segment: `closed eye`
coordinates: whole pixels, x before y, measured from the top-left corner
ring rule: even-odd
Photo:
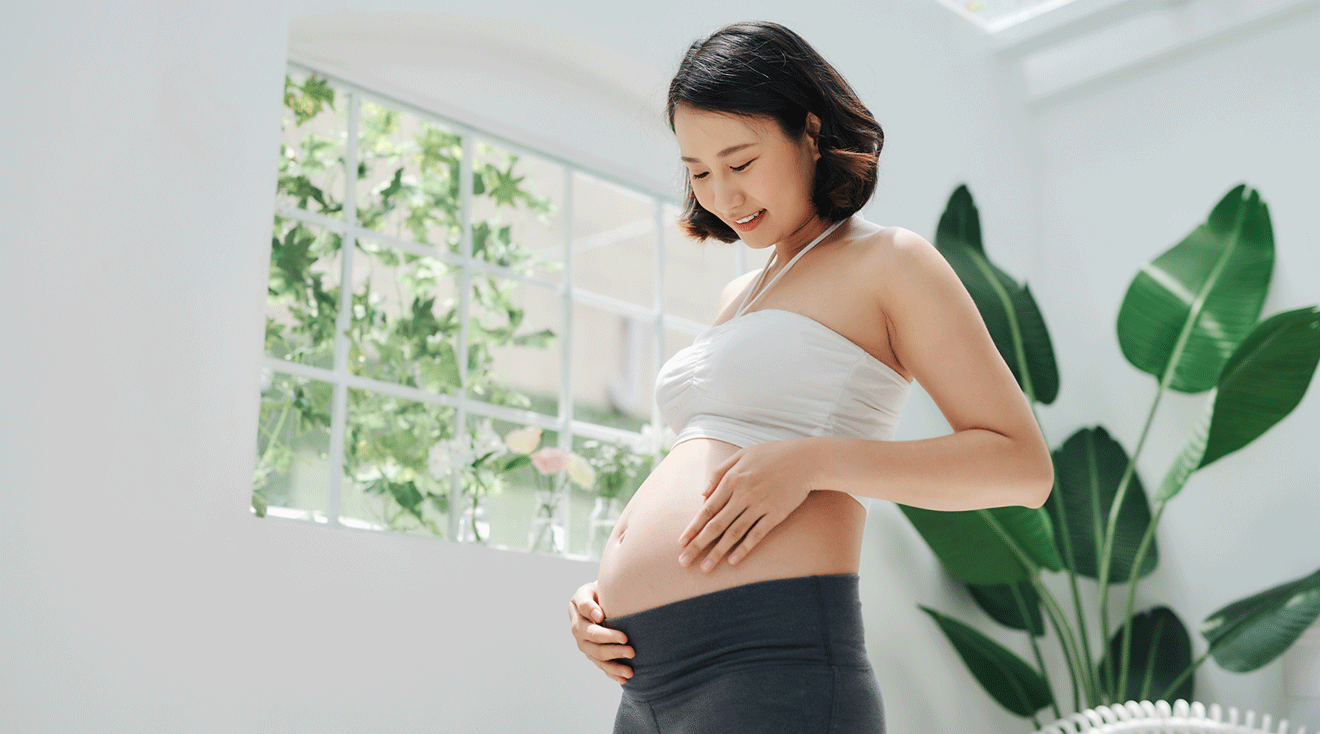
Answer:
[[[731,167],[731,171],[732,170],[740,172],[747,168],[750,164],[752,162],[757,159],[753,159],[749,161],[741,166],[735,167]],[[694,179],[701,179],[707,176],[707,173],[703,172],[703,173],[691,176]]]

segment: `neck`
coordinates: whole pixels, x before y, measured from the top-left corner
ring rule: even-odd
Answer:
[[[806,247],[830,227],[832,223],[813,213],[812,217],[778,243],[774,245],[776,252],[774,256],[776,267],[781,267]],[[831,234],[836,234],[847,228],[849,224],[842,224]]]

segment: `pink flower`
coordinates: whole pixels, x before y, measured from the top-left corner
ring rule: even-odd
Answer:
[[[564,469],[568,466],[570,459],[569,454],[557,448],[551,447],[545,447],[530,455],[531,462],[542,475],[551,474]]]

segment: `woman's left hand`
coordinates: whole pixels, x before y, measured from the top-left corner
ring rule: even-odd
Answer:
[[[804,453],[804,444],[797,439],[761,443],[738,450],[717,468],[702,495],[707,498],[702,508],[680,537],[679,544],[685,547],[678,563],[686,567],[709,546],[717,541],[702,565],[702,570],[709,571],[737,545],[729,559],[729,565],[735,565],[751,551],[761,539],[798,507],[812,491],[810,472],[813,463]]]

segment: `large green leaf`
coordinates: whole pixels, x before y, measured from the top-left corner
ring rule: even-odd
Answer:
[[[1235,672],[1249,672],[1269,664],[1289,648],[1296,640],[1320,615],[1320,569],[1308,576],[1276,586],[1246,598],[1233,602],[1210,615],[1201,625],[1200,632],[1210,644],[1213,657],[1222,668]]]
[[[967,584],[969,591],[976,602],[992,619],[1007,627],[1030,632],[1033,636],[1040,637],[1046,633],[1040,605],[1041,601],[1034,587],[1028,582],[1018,582],[1014,584],[999,584],[991,585]],[[1027,610],[1027,616],[1024,620],[1018,600],[1014,595],[1014,586]]]
[[[1067,559],[1064,543],[1070,543],[1073,569],[1077,574],[1091,578],[1098,578],[1099,557],[1105,529],[1118,486],[1129,462],[1129,457],[1123,447],[1101,426],[1079,429],[1058,449],[1052,452],[1055,469],[1056,487],[1045,504],[1056,529],[1055,536],[1062,556]],[[1111,555],[1110,578],[1129,578],[1137,549],[1151,521],[1151,513],[1145,491],[1138,475],[1134,473],[1128,484],[1119,513]],[[1149,574],[1157,565],[1158,551],[1153,538],[1142,563],[1141,576]]]
[[[1117,329],[1121,351],[1132,365],[1162,380],[1171,368],[1170,388],[1186,393],[1198,393],[1213,387],[1225,361],[1257,322],[1269,286],[1274,258],[1274,244],[1268,209],[1254,188],[1243,200],[1244,184],[1240,184],[1223,197],[1206,220],[1182,241],[1146,265],[1131,282],[1119,311]]]
[[[1049,405],[1058,396],[1059,375],[1050,337],[1042,315],[1027,286],[1019,284],[987,259],[982,243],[978,212],[965,183],[955,189],[938,224],[934,244],[950,264],[972,297],[999,352],[1030,399]]]
[[[1133,615],[1131,644],[1125,688],[1117,700],[1156,700],[1192,662],[1190,635],[1185,626],[1174,612],[1167,607],[1161,606]],[[1114,659],[1120,659],[1123,631],[1121,626],[1111,638],[1105,655],[1098,666],[1099,674],[1098,680],[1109,680],[1109,669]],[[1188,675],[1171,694],[1167,700],[1193,700],[1194,675]],[[1112,679],[1117,681],[1119,676],[1115,674]]]
[[[934,619],[978,682],[998,703],[1011,712],[1027,718],[1053,702],[1048,684],[1042,675],[1015,654],[968,625],[923,606],[918,606]]]
[[[1260,323],[1236,349],[1221,372],[1217,386],[1183,450],[1168,472],[1157,495],[1157,500],[1166,501],[1181,491],[1191,473],[1248,444],[1290,413],[1301,401],[1320,362],[1320,307],[1312,306],[1276,314]]]
[[[1000,584],[1028,580],[1031,576],[1008,544],[1006,537],[1012,540],[1033,564],[1056,571],[1062,568],[1054,543],[1054,535],[1049,516],[1042,509],[1013,506],[971,511],[938,511],[899,505],[901,509],[944,565],[950,572],[967,583],[982,584]]]

